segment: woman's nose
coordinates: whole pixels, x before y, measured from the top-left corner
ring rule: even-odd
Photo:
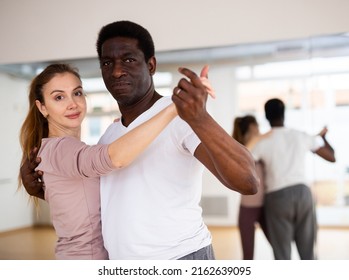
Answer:
[[[77,102],[73,99],[75,98],[70,98],[69,100],[68,109],[73,109],[77,108]]]

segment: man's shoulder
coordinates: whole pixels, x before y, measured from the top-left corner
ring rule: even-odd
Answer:
[[[163,96],[157,100],[152,106],[151,108],[155,110],[160,110],[164,108],[172,103],[172,98],[169,96]]]
[[[109,144],[109,143],[114,140],[110,140],[111,138],[115,138],[114,134],[115,136],[119,130],[119,128],[121,125],[121,121],[119,120],[117,121],[115,121],[107,127],[107,128],[100,138],[98,142],[98,144]]]
[[[314,138],[315,136],[303,130],[295,128],[287,128],[286,134],[287,133],[292,136],[294,137],[307,138]]]

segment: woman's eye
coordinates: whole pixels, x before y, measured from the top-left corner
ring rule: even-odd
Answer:
[[[76,93],[75,91],[75,96],[83,96],[84,95],[82,91],[77,91]]]
[[[55,97],[55,100],[59,101],[63,99],[63,96],[59,95]]]

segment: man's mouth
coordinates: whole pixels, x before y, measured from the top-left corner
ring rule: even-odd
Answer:
[[[128,88],[131,84],[130,82],[123,81],[121,82],[116,82],[112,84],[112,86],[114,89],[121,90]]]

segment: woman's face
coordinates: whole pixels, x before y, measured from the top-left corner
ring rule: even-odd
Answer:
[[[44,103],[42,104],[37,99],[36,104],[42,114],[47,118],[49,126],[50,134],[54,134],[57,136],[62,136],[72,131],[79,131],[81,128],[81,124],[86,114],[86,101],[82,86],[80,79],[70,72],[55,75],[43,88],[43,95]]]

